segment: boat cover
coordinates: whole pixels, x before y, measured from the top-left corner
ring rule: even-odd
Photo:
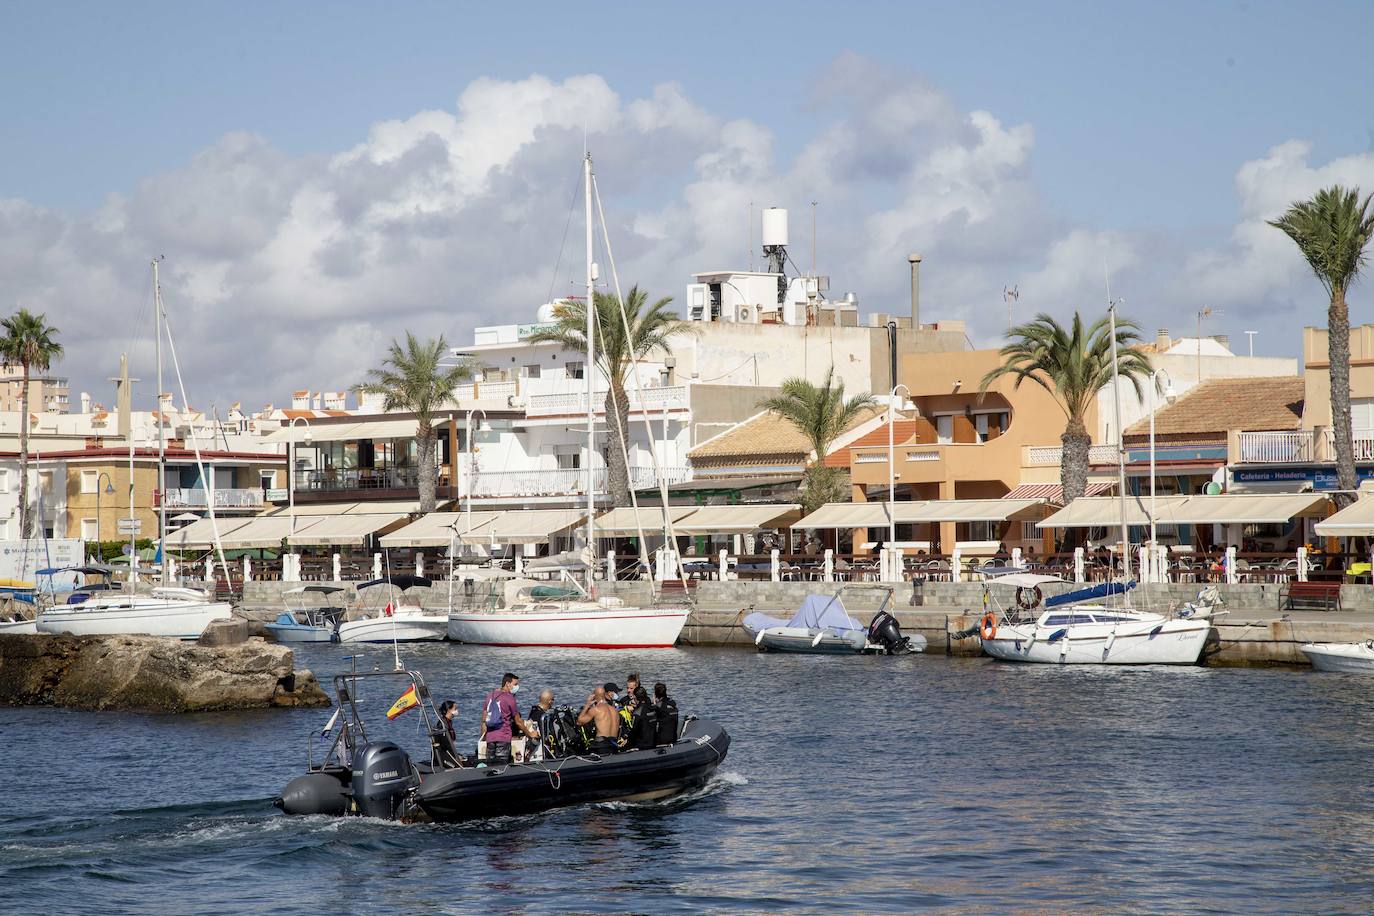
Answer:
[[[1046,599],[1043,605],[1047,608],[1051,608],[1066,604],[1092,600],[1116,594],[1122,594],[1135,587],[1137,583],[1133,580],[1125,583],[1117,582],[1103,583],[1086,588],[1069,592]]]
[[[797,612],[787,621],[761,613],[750,614],[743,621],[744,625],[754,633],[773,627],[844,630],[866,630],[864,626],[848,614],[842,603],[837,597],[815,594],[806,596]]]

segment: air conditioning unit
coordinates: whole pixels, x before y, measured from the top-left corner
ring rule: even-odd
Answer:
[[[752,320],[752,311],[750,306],[746,305],[742,305],[737,308],[737,322],[742,323],[750,323]]]
[[[523,396],[519,395],[510,395],[507,399],[508,407],[513,408],[521,408],[525,406],[525,400]]]

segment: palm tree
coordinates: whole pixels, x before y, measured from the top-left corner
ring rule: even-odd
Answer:
[[[1067,423],[1062,434],[1061,483],[1065,506],[1085,493],[1091,437],[1084,421],[1099,392],[1112,382],[1111,337],[1108,318],[1103,316],[1086,329],[1077,311],[1069,327],[1061,326],[1054,318],[1044,313],[1008,332],[1011,341],[1000,349],[1003,364],[985,374],[980,384],[980,399],[994,382],[1006,376],[1013,376],[1015,390],[1027,379],[1048,391],[1065,413]],[[1141,342],[1138,325],[1128,319],[1116,319],[1117,369],[1121,378],[1131,383],[1139,397],[1143,392],[1141,380],[1147,380],[1152,370],[1148,357],[1135,346]]]
[[[1282,216],[1269,222],[1291,238],[1328,294],[1328,353],[1331,408],[1338,480],[1337,504],[1340,508],[1354,501],[1357,481],[1354,459],[1350,405],[1350,324],[1346,293],[1356,281],[1365,262],[1365,249],[1374,233],[1374,213],[1370,213],[1370,196],[1359,201],[1359,190],[1334,185],[1319,191],[1311,200],[1295,202]]]
[[[785,379],[779,395],[763,400],[759,405],[788,421],[802,433],[814,454],[814,460],[804,472],[802,494],[803,506],[808,514],[828,502],[845,501],[843,469],[826,467],[823,462],[832,442],[855,422],[864,411],[877,408],[877,403],[872,395],[865,393],[846,398],[843,380],[835,380],[833,367],[828,370],[823,383],[818,386],[803,378]]]
[[[29,538],[32,534],[32,514],[28,499],[29,409],[30,377],[33,370],[46,371],[63,352],[63,346],[54,340],[59,331],[47,324],[45,314],[34,314],[21,307],[15,314],[0,321],[4,336],[0,338],[0,361],[7,367],[20,366],[22,373],[20,447],[21,452],[20,497],[20,538]]]
[[[452,401],[454,388],[472,376],[472,365],[466,361],[446,365],[442,364],[448,348],[444,336],[422,342],[407,331],[404,346],[393,340],[381,368],[368,370],[367,380],[354,386],[355,393],[382,396],[384,410],[413,412],[417,419],[418,473],[419,509],[423,513],[433,512],[436,504],[436,433],[433,425],[436,413]]]
[[[674,334],[690,330],[690,325],[668,310],[673,298],[665,297],[649,303],[646,292],[635,285],[627,293],[623,317],[617,296],[597,292],[594,298],[597,367],[608,383],[605,405],[608,426],[616,436],[607,450],[608,492],[614,506],[630,506],[630,484],[627,464],[629,408],[625,385],[635,362],[655,352],[668,352],[668,339]],[[553,326],[538,332],[528,339],[534,342],[556,342],[568,350],[585,354],[587,314],[585,300],[561,301],[555,309]]]

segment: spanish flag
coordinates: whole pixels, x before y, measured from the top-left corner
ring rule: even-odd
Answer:
[[[387,713],[387,718],[390,720],[396,718],[408,710],[418,705],[418,699],[416,689],[413,684],[396,700]]]

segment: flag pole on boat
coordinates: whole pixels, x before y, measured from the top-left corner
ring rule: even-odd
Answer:
[[[1116,302],[1110,298],[1109,278],[1107,284],[1108,310],[1115,421],[1117,440],[1117,451],[1119,506],[1123,568],[1123,582],[1129,581],[1131,577],[1130,545],[1126,509],[1125,474],[1124,470],[1125,458],[1124,437],[1121,424],[1121,411],[1118,362],[1117,361]],[[1125,592],[1124,599],[1126,606],[1130,603],[1129,592]]]
[[[592,158],[589,150],[584,150],[585,235],[586,257],[585,294],[586,324],[586,359],[584,369],[587,394],[586,414],[587,418],[586,500],[587,516],[586,535],[587,592],[594,600],[596,596],[594,581],[596,564],[595,529],[595,474],[593,466],[595,451],[594,370],[596,357],[595,336],[595,308],[594,291],[595,278],[592,196]]]

